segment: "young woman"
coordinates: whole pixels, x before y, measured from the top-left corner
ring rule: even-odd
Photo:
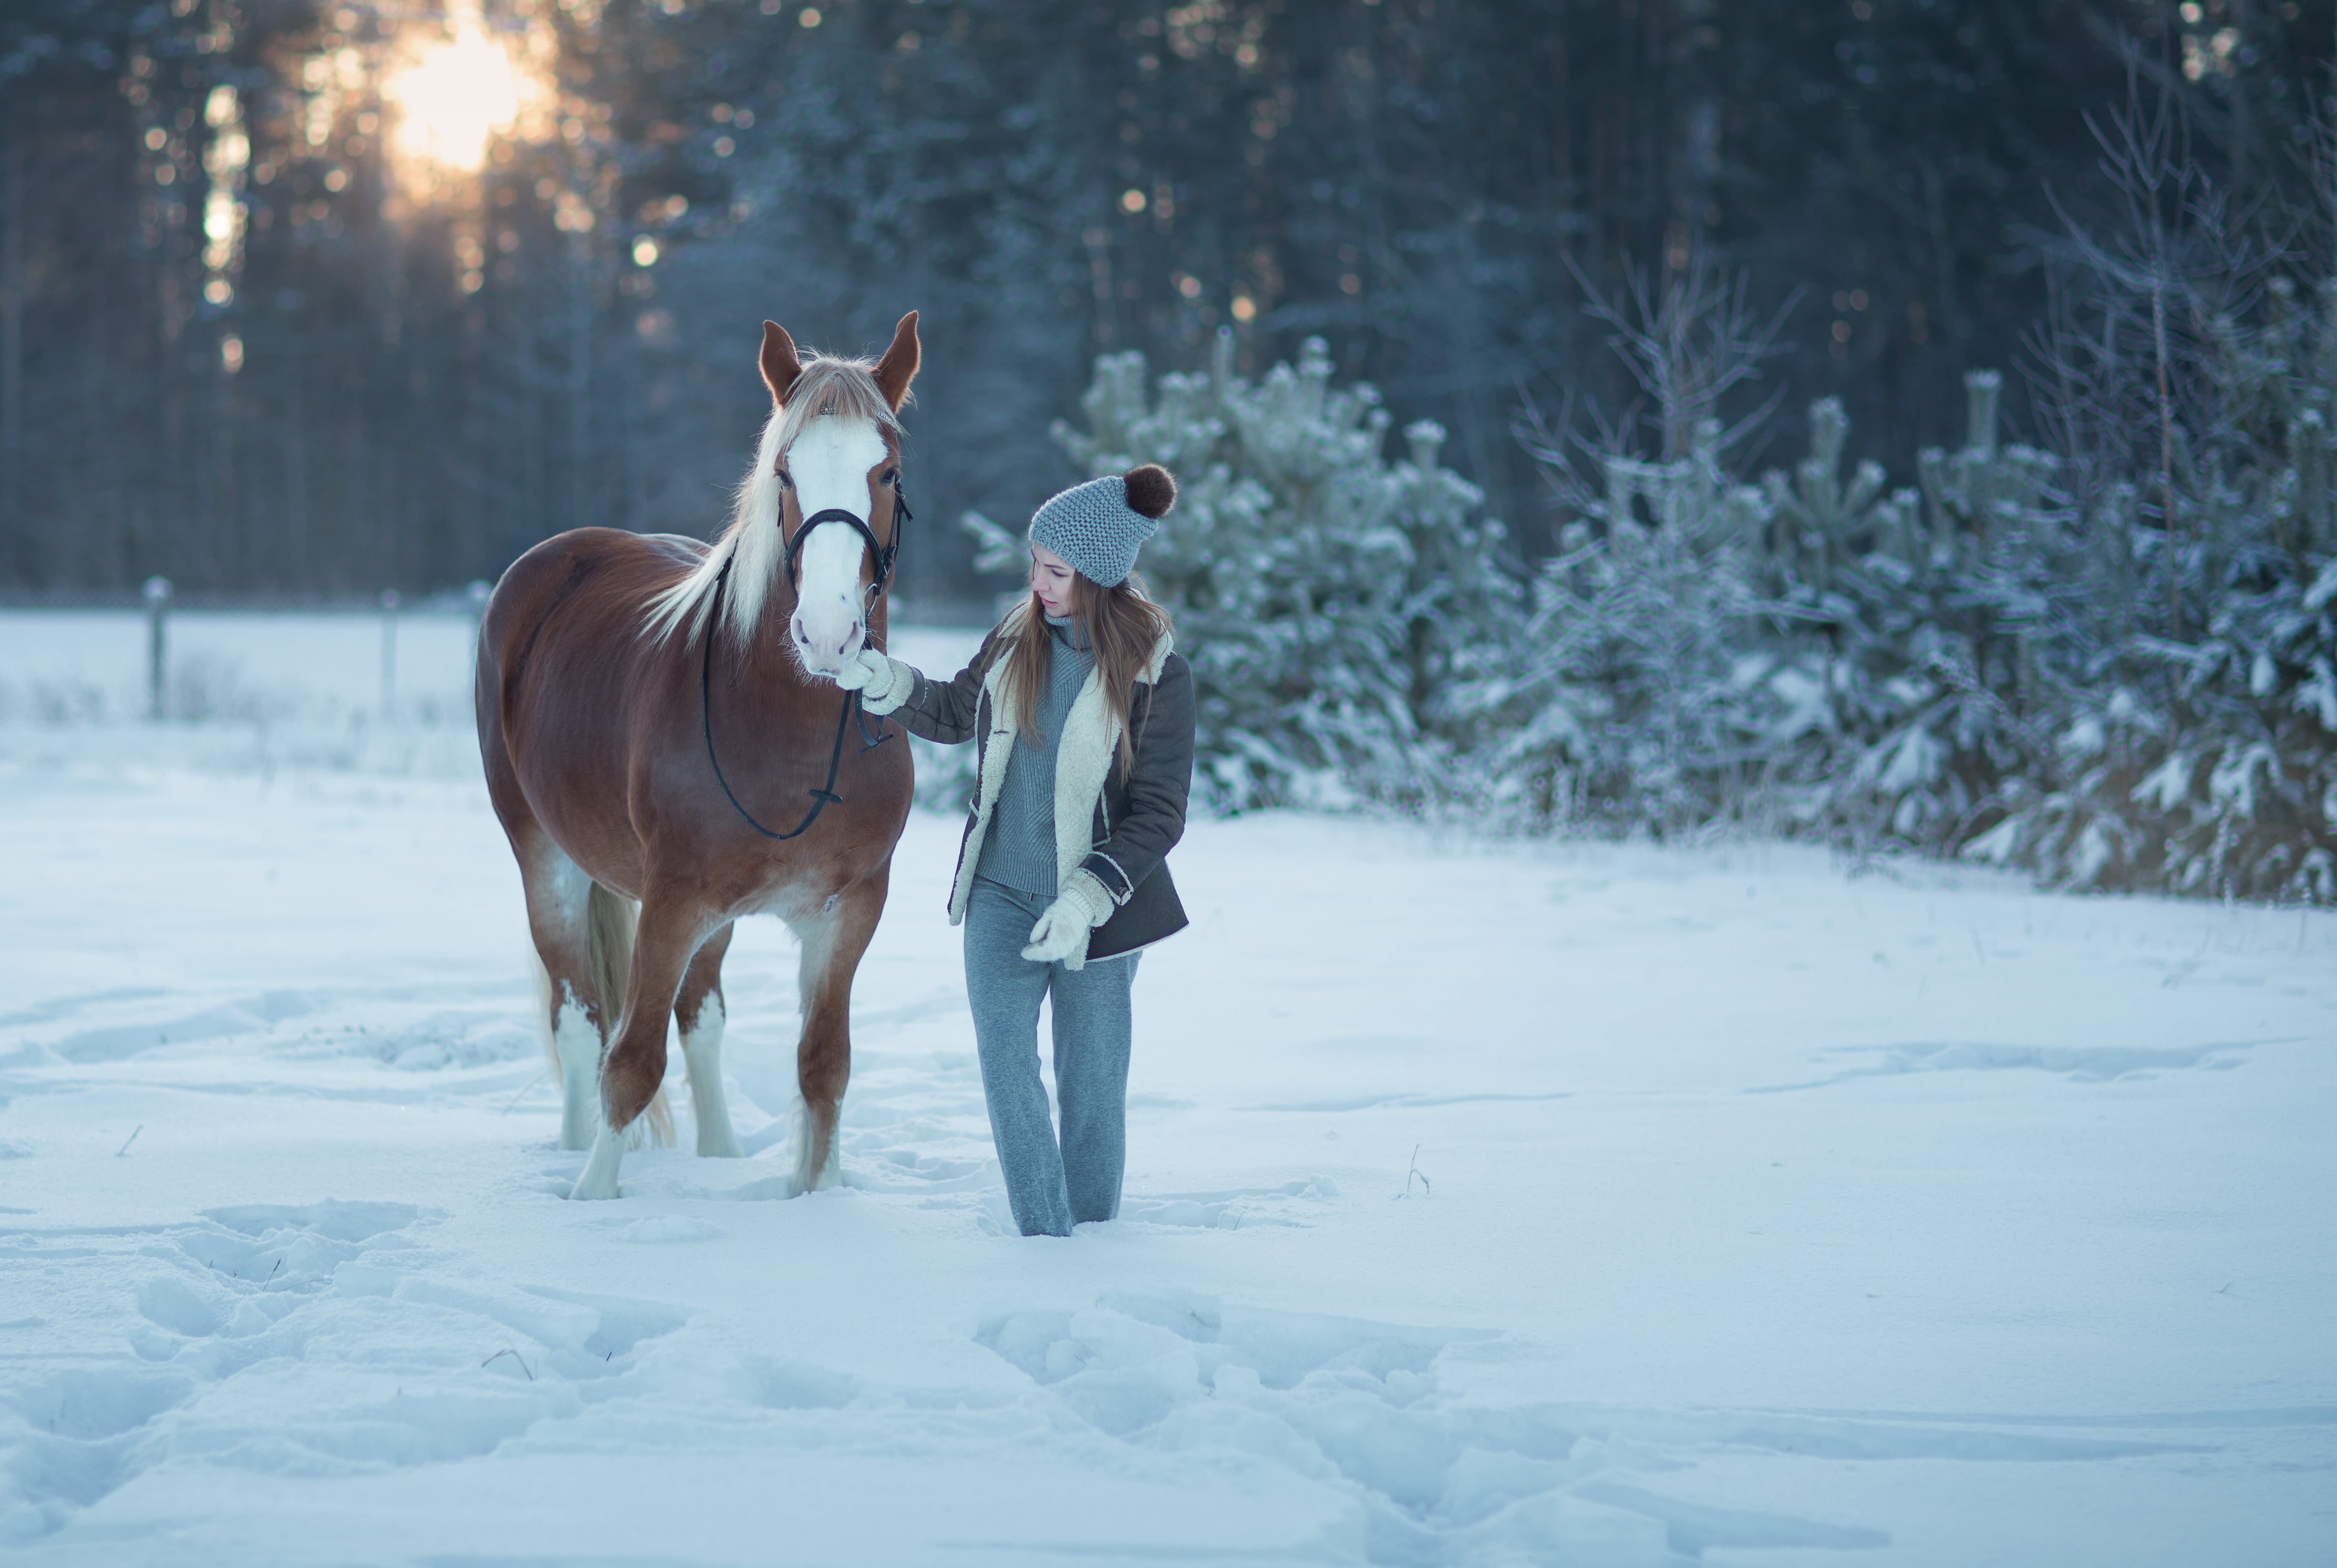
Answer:
[[[1030,530],[1032,596],[1003,617],[963,670],[945,683],[866,649],[836,677],[875,715],[891,714],[912,733],[945,744],[978,741],[978,778],[948,906],[952,923],[963,922],[966,979],[989,1114],[1013,1216],[1023,1234],[1068,1235],[1073,1224],[1117,1216],[1125,1160],[1125,1102],[1130,1045],[1130,992],[1139,951],[1188,923],[1163,859],[1183,832],[1195,738],[1190,667],[1174,650],[1168,614],[1146,598],[1133,568],[1138,550],[1175,502],[1176,487],[1165,469],[1149,464],[1066,490],[1040,507]],[[1040,1076],[1036,1038],[1041,1002],[1051,994],[1055,1075],[1062,1123],[1059,1144]]]

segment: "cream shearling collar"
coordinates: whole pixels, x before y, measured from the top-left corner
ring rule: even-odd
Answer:
[[[1108,712],[1100,667],[1090,671],[1065,719],[1056,752],[1054,806],[1059,895],[1062,880],[1078,869],[1092,848],[1092,822],[1120,736],[1120,726]],[[1001,630],[1007,635],[983,684],[990,726],[982,742],[982,756],[973,821],[966,837],[948,908],[952,925],[963,920],[983,844],[1002,786],[1016,733],[1013,694],[1007,681],[1007,648],[1029,628],[1028,602],[1012,612]],[[1138,678],[1139,684],[1156,685],[1174,648],[1173,634],[1163,632]]]

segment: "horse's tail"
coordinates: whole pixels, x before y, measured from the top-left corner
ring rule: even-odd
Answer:
[[[590,888],[587,908],[588,965],[600,1001],[604,1042],[623,1012],[639,911],[635,901],[610,891],[596,881]],[[649,1136],[660,1148],[674,1145],[674,1128],[669,1102],[661,1085],[643,1113]]]

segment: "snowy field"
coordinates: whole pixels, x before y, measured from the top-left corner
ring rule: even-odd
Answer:
[[[138,618],[0,615],[0,1545],[12,1563],[847,1564],[2311,1564],[2337,1558],[2337,918],[2288,911],[2040,896],[1998,874],[1903,864],[1853,875],[1817,851],[1490,844],[1383,823],[1274,815],[1195,823],[1173,862],[1196,925],[1142,959],[1125,1217],[1059,1242],[1008,1234],[944,898],[957,824],[917,813],[857,992],[841,1190],[782,1202],[795,1005],[791,943],[776,921],[743,925],[728,967],[731,1096],[748,1160],[636,1154],[618,1203],[564,1203],[583,1155],[556,1151],[557,1091],[542,1069],[516,875],[477,783],[464,698],[467,618],[406,617],[396,705],[380,712],[376,618],[181,616],[173,626],[192,723],[142,725]],[[938,667],[968,639],[926,632],[895,647]]]

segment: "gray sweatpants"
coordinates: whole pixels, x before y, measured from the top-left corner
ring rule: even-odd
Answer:
[[[991,1125],[1013,1217],[1024,1235],[1068,1235],[1073,1223],[1114,1219],[1119,1207],[1125,1159],[1125,1114],[1131,1033],[1130,995],[1138,954],[1088,963],[1079,971],[1022,958],[1033,925],[1052,900],[981,879],[974,882],[963,924],[966,982]],[[1063,1124],[1059,1145],[1037,1056],[1037,1022],[1042,1000],[1051,994],[1054,1070]]]

